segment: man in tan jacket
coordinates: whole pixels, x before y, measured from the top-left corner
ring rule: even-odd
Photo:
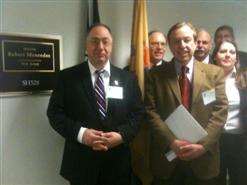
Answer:
[[[227,115],[227,99],[225,94],[224,75],[222,70],[215,66],[201,63],[195,60],[193,56],[196,46],[196,32],[194,26],[186,22],[182,22],[174,25],[168,32],[168,41],[170,49],[174,56],[171,62],[153,69],[150,72],[147,76],[145,86],[145,103],[147,114],[151,129],[150,158],[150,165],[152,174],[154,178],[152,185],[213,185],[217,183],[215,178],[219,172],[219,155],[218,140],[223,128]],[[186,66],[188,69],[187,77],[190,85],[190,100],[188,109],[191,114],[207,132],[209,134],[197,143],[192,143],[175,137],[166,125],[165,120],[182,102],[179,80],[182,66]],[[165,152],[172,150],[178,155],[176,159],[170,162],[166,159]],[[180,122],[184,124],[186,128],[186,122]]]

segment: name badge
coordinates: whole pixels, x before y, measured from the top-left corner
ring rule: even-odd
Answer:
[[[109,86],[107,96],[107,98],[119,99],[123,99],[123,87],[113,86]]]
[[[216,101],[215,89],[213,87],[213,89],[206,91],[202,93],[202,97],[203,99],[204,105],[208,105],[208,104],[213,102]]]

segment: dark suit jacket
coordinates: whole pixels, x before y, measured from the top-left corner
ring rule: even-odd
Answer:
[[[247,67],[247,52],[239,51],[238,50],[238,55],[239,59],[240,67]]]
[[[208,64],[214,64],[214,63],[213,59],[211,55],[209,55],[209,59]],[[200,62],[203,62],[201,61],[197,60]]]
[[[239,90],[240,96],[240,104],[241,118],[242,124],[243,122],[246,137],[247,139],[247,89],[241,89]],[[247,144],[247,140],[246,143]],[[247,149],[247,145],[246,146]]]
[[[114,81],[118,81],[118,86],[123,88],[123,99],[108,99],[108,106],[107,115],[105,121],[101,122],[94,94],[88,63],[85,62],[76,66],[63,70],[60,74],[57,85],[51,96],[47,112],[51,126],[61,135],[65,138],[65,145],[61,171],[61,175],[70,181],[79,180],[88,185],[94,184],[100,175],[106,178],[112,178],[112,181],[118,182],[125,179],[127,183],[130,175],[130,158],[129,143],[137,134],[144,111],[144,106],[141,99],[141,95],[136,78],[129,72],[122,70],[111,65],[110,68],[111,72],[110,81],[110,85],[115,86]],[[89,147],[77,142],[77,137],[80,127],[92,128],[98,130],[119,132],[123,138],[124,144],[118,146],[106,152],[94,151]]]
[[[241,120],[243,124],[244,131],[245,137],[245,142],[244,146],[246,155],[245,154],[246,158],[246,164],[245,164],[247,167],[247,89],[241,89],[240,91],[239,89],[240,95],[240,106],[241,116]]]
[[[123,69],[129,71],[130,71],[130,65],[128,65],[123,68]],[[162,64],[167,63],[167,61],[163,60],[162,61],[160,65],[164,65]],[[145,68],[146,73],[148,70],[149,69],[146,70]],[[155,65],[155,67],[156,67],[156,66]]]
[[[211,55],[209,55],[209,64],[214,64],[213,59]]]
[[[205,64],[195,61],[194,66],[192,87],[193,89],[192,95],[191,114],[209,134],[199,142],[204,146],[207,152],[201,156],[189,162],[190,165],[196,177],[200,179],[208,179],[217,176],[219,172],[219,156],[218,139],[222,131],[227,115],[228,102],[225,93],[225,83],[223,70],[210,64]],[[169,146],[176,138],[168,128],[164,122],[169,115],[181,104],[181,95],[174,61],[153,69],[147,76],[145,87],[145,104],[149,121],[151,125],[150,163],[152,173],[156,178],[166,179],[170,177],[177,163],[177,159],[169,163],[164,154],[170,149]],[[208,105],[204,105],[202,97],[202,92],[215,88],[216,100]]]

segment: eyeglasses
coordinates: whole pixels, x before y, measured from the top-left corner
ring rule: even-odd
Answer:
[[[157,47],[160,46],[164,48],[166,47],[166,43],[164,42],[152,42],[149,44],[153,47]]]
[[[92,38],[87,41],[91,42],[89,43],[95,46],[101,45],[100,44],[101,42],[104,46],[108,46],[111,45],[112,41],[110,39],[106,38],[102,39]]]

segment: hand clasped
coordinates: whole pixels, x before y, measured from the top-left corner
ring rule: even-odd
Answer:
[[[106,132],[106,133],[92,129],[86,129],[83,135],[82,142],[84,144],[91,147],[93,150],[102,151],[106,151],[114,147],[119,145],[123,142],[120,134],[116,132]]]

